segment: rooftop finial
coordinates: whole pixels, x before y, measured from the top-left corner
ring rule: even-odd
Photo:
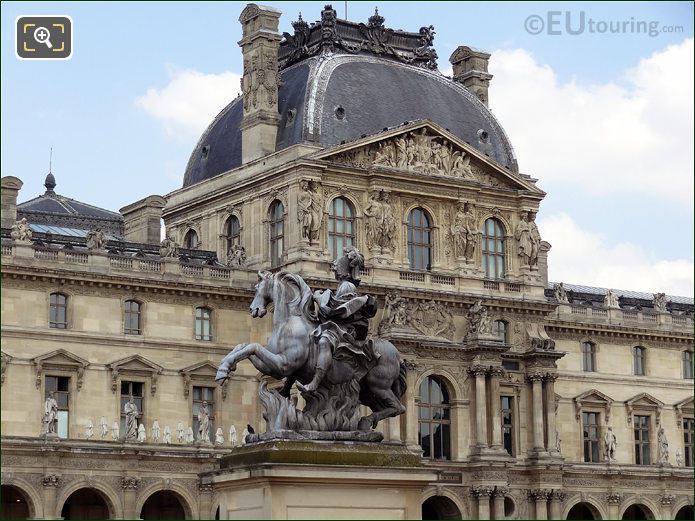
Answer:
[[[54,193],[54,189],[56,185],[56,181],[54,176],[52,173],[52,145],[50,149],[49,160],[49,172],[46,177],[44,185],[46,188],[46,194],[50,194]]]
[[[302,15],[300,11],[299,13],[298,17],[298,21],[303,21]]]

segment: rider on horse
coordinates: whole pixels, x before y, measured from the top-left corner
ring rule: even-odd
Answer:
[[[348,363],[353,369],[358,382],[377,363],[378,357],[373,348],[372,340],[367,338],[369,319],[375,316],[377,309],[376,299],[369,295],[359,296],[356,289],[360,282],[359,275],[364,262],[364,257],[355,247],[349,246],[344,249],[344,256],[333,261],[332,268],[339,285],[335,294],[330,290],[314,291],[314,299],[318,306],[319,326],[312,332],[312,336],[318,347],[318,353],[315,373],[311,382],[303,387],[303,391],[313,391],[317,389],[330,368],[334,358]]]

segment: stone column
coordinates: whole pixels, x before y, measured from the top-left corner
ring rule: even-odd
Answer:
[[[42,478],[43,490],[43,519],[62,519],[58,516],[56,516],[56,511],[57,507],[56,502],[57,490],[60,485],[62,480],[60,476],[53,474],[51,475],[46,475]]]
[[[560,456],[559,452],[556,449],[556,425],[555,402],[555,398],[554,383],[558,376],[554,373],[550,373],[545,376],[546,406],[546,427],[547,449],[553,456]]]
[[[477,498],[478,510],[478,515],[477,519],[482,520],[490,520],[490,498],[493,492],[493,488],[484,486],[473,486],[470,492]]]
[[[499,520],[505,519],[504,506],[504,500],[509,491],[508,487],[495,487],[493,492],[494,512],[494,519]]]
[[[123,491],[123,507],[124,519],[140,519],[140,512],[136,511],[137,492],[141,482],[141,478],[129,476],[131,477],[123,477],[121,480],[121,484]]]
[[[405,404],[406,408],[405,417],[405,423],[406,445],[413,448],[418,446],[418,404],[416,400],[418,397],[418,391],[415,387],[417,376],[416,370],[417,364],[411,360],[405,360],[405,364],[407,369],[406,378],[407,384],[407,388],[405,396]]]
[[[550,518],[554,520],[562,519],[562,504],[565,498],[565,494],[562,490],[551,490],[550,499]]]
[[[475,392],[476,396],[475,401],[476,425],[476,446],[479,448],[485,448],[488,446],[487,437],[487,415],[486,392],[486,375],[487,369],[483,366],[477,365],[469,368],[469,374],[475,377]]]
[[[622,499],[622,495],[617,492],[608,492],[606,495],[606,502],[608,505],[608,519],[619,519],[619,514],[620,506]]]
[[[491,394],[490,398],[491,408],[491,425],[492,431],[491,435],[492,441],[491,446],[495,451],[502,451],[501,418],[500,387],[500,378],[504,376],[505,372],[503,368],[499,367],[495,367],[490,369],[491,387]]]
[[[544,520],[548,519],[547,508],[547,500],[550,494],[550,490],[544,489],[537,489],[529,491],[529,496],[535,504],[535,520]]]
[[[211,512],[212,508],[213,492],[214,491],[212,483],[205,483],[199,482],[198,486],[199,494],[199,506],[198,504],[200,518],[208,518],[211,514],[214,518],[214,512]]]
[[[532,383],[532,398],[533,406],[532,410],[533,422],[533,450],[536,452],[544,452],[543,427],[543,407],[542,382],[544,375],[541,373],[534,373],[527,376],[528,381]]]

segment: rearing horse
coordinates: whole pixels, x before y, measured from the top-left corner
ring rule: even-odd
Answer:
[[[313,379],[317,358],[317,347],[311,334],[318,324],[312,291],[300,276],[283,271],[274,273],[259,271],[255,297],[250,306],[250,312],[254,318],[265,317],[269,303],[274,303],[272,335],[267,346],[256,343],[239,343],[222,361],[217,372],[216,381],[221,384],[243,359],[247,359],[262,373],[278,379],[287,378],[283,391],[286,395],[295,381],[306,384]],[[399,400],[406,390],[405,367],[395,346],[390,342],[378,338],[373,340],[374,351],[378,361],[360,382],[360,402],[372,409],[372,413],[359,421],[359,430],[368,430],[375,427],[380,420],[401,414],[406,410]],[[343,361],[334,359],[325,377],[325,383],[336,385],[348,382],[355,376],[352,367]]]

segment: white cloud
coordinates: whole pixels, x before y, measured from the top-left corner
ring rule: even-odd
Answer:
[[[146,93],[135,100],[136,105],[155,118],[161,121],[167,133],[185,139],[198,138],[213,119],[240,91],[239,75],[229,71],[218,74],[207,74],[194,70],[171,71],[169,84],[161,88],[149,88]]]
[[[544,239],[550,241],[552,248],[549,253],[549,280],[611,288],[651,292],[663,291],[670,295],[691,296],[694,290],[693,274],[695,267],[692,260],[680,259],[662,260],[637,245],[627,242],[611,245],[603,234],[583,229],[567,214],[559,213],[539,219],[539,228]]]
[[[545,181],[559,181],[573,184],[592,193],[623,192],[630,191],[650,194],[665,200],[691,205],[693,197],[693,39],[690,38],[640,61],[636,67],[625,72],[620,80],[588,85],[575,81],[561,83],[550,66],[538,63],[528,51],[521,49],[496,51],[491,56],[490,71],[494,76],[490,89],[491,107],[508,133],[517,153],[521,171]]]

